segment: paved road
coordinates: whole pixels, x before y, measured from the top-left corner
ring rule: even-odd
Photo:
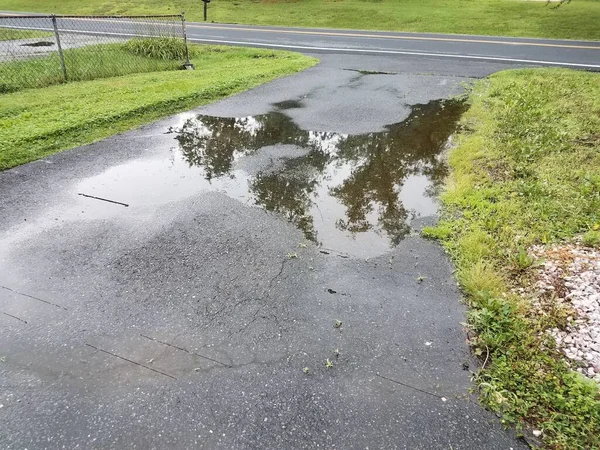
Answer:
[[[464,311],[449,262],[438,244],[421,239],[415,231],[436,219],[434,192],[446,173],[442,152],[465,105],[444,99],[462,91],[464,83],[512,65],[477,61],[453,63],[438,58],[353,55],[323,55],[319,66],[192,112],[181,114],[127,133],[0,173],[0,447],[9,449],[80,448],[367,449],[526,449],[469,395],[471,371],[477,368],[465,344]]]
[[[271,27],[225,24],[191,23],[187,24],[188,36],[192,41],[225,44],[287,49],[305,52],[347,54],[436,56],[440,58],[452,60],[452,65],[467,60],[499,61],[517,64],[530,64],[600,69],[600,42],[573,41],[479,36],[430,34],[422,33],[396,33],[388,32]],[[58,25],[63,30],[79,32],[93,32],[123,36],[155,33],[156,26],[140,20],[91,19],[59,18]],[[48,19],[30,19],[24,24],[23,19],[4,20],[4,25],[51,30]],[[162,25],[179,33],[178,25]]]

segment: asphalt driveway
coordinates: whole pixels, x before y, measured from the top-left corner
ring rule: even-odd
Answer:
[[[436,219],[435,193],[446,173],[443,152],[465,105],[453,99],[471,79],[502,69],[502,65],[474,61],[457,64],[434,59],[327,55],[320,66],[192,112],[181,114],[131,132],[0,173],[0,448],[225,448],[289,449],[298,448],[514,449],[527,447],[478,406],[468,391],[476,364],[470,357],[463,328],[464,311],[448,259],[438,244],[419,238],[418,229]]]

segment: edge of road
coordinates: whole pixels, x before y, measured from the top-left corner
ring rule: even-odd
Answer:
[[[466,35],[356,30],[305,28],[271,26],[192,22],[186,22],[187,27],[193,30],[224,30],[254,33],[267,33],[291,35],[318,36],[337,38],[356,38],[361,39],[433,42],[444,42],[449,43],[495,45],[509,47],[538,47],[562,49],[576,51],[599,51],[600,62],[600,41],[554,40],[535,38],[514,38],[498,36]],[[188,39],[192,42],[279,49],[317,53],[330,53],[390,55],[399,55],[472,60],[500,62],[546,66],[558,66],[600,71],[600,65],[593,62],[560,61],[560,57],[552,56],[548,59],[536,59],[524,57],[497,56],[493,54],[484,54],[468,50],[460,52],[439,52],[435,50],[423,51],[417,49],[371,48],[355,46],[333,45],[312,45],[308,42],[292,43],[275,43],[267,41],[263,38],[243,38],[239,40],[218,36],[196,36],[188,34]],[[109,18],[81,18],[70,16],[62,16],[73,21],[81,20],[114,21]],[[9,11],[0,11],[0,16],[14,15],[16,17],[28,14],[35,16],[46,14],[34,13],[17,13]],[[144,35],[124,32],[100,33],[105,35],[146,37]],[[65,29],[66,32],[79,33],[88,33],[84,30]],[[29,27],[29,29],[46,29]],[[22,28],[9,26],[6,28]]]
[[[578,47],[572,44],[580,43],[583,47],[594,43],[593,49],[600,49],[600,40],[556,39],[519,36],[505,36],[478,34],[440,33],[432,32],[419,32],[396,30],[376,30],[357,28],[323,28],[301,27],[289,27],[278,25],[260,25],[232,22],[200,22],[186,21],[186,27],[211,28],[228,27],[242,31],[254,31],[308,34],[325,34],[355,37],[371,37],[369,36],[355,36],[353,32],[362,33],[370,33],[376,38],[397,38],[433,40],[443,40],[478,43],[479,38],[484,38],[491,44],[520,45],[534,45],[543,44],[549,46],[558,46],[562,43]],[[45,16],[53,14],[51,13],[0,11],[0,16]],[[68,15],[56,14],[57,17],[65,16],[75,18]],[[120,17],[118,14],[111,17]],[[506,40],[514,40],[513,43]],[[454,38],[462,38],[462,40]]]

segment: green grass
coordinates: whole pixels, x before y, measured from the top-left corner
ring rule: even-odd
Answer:
[[[54,35],[49,32],[30,30],[24,30],[4,28],[0,28],[0,41],[16,40],[25,39],[38,38],[51,37]]]
[[[218,22],[271,25],[407,31],[537,37],[600,40],[600,0],[575,0],[554,10],[542,1],[509,0],[294,0],[216,0],[209,4],[209,20]],[[141,0],[124,2],[115,0],[44,0],[2,0],[2,9],[17,11],[51,12],[69,14],[173,14],[184,10],[188,20],[202,21],[202,2],[198,0]]]
[[[470,96],[471,107],[462,120],[462,130],[449,157],[451,172],[443,197],[444,215],[438,226],[424,230],[425,235],[440,239],[455,261],[458,279],[469,303],[469,323],[473,336],[471,340],[475,353],[489,359],[488,364],[477,376],[481,397],[485,404],[501,414],[505,423],[521,425],[528,423],[542,430],[547,446],[560,449],[600,449],[600,391],[594,383],[568,369],[544,331],[550,327],[566,325],[567,313],[565,309],[557,308],[546,315],[535,314],[530,299],[514,294],[511,288],[531,283],[531,269],[537,262],[526,253],[530,245],[563,242],[581,235],[588,245],[598,245],[600,222],[600,75],[563,69],[524,69],[501,72],[479,82]]]
[[[165,41],[157,38],[134,40],[124,44],[104,44],[88,46],[81,48],[65,50],[64,55],[69,81],[82,81],[138,73],[163,71],[180,69],[184,61],[183,57],[174,58],[152,57],[143,54],[136,42],[155,42],[159,43]],[[54,52],[47,56],[12,62],[0,63],[0,73],[4,74],[0,82],[0,93],[16,92],[23,89],[44,87],[62,83],[64,79],[58,54]]]
[[[194,50],[196,71],[176,71],[143,73],[89,81],[76,82],[0,95],[0,171],[73,147],[93,142],[170,114],[211,102],[316,64],[317,60],[293,53],[251,49],[210,46],[199,46]]]
[[[587,232],[582,236],[582,243],[586,246],[594,248],[599,248],[600,246],[600,231],[595,230],[591,230]]]

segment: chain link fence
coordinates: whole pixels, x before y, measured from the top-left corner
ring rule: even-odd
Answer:
[[[0,16],[0,93],[12,92],[28,88],[43,87],[68,81],[79,81],[144,72],[193,68],[189,61],[184,14],[179,15],[145,16]]]

